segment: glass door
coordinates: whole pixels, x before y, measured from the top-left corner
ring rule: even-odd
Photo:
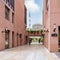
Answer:
[[[8,49],[9,47],[9,31],[5,32],[5,48]]]
[[[60,50],[60,25],[58,28],[58,42],[59,52]]]
[[[14,32],[12,32],[12,47],[14,47]]]

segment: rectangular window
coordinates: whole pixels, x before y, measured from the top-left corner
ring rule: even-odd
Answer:
[[[9,8],[6,6],[5,7],[5,17],[8,21],[9,20],[10,12]]]
[[[12,33],[12,47],[14,47],[14,30]]]
[[[14,23],[14,13],[12,13],[12,23]]]
[[[25,10],[25,24],[27,24],[27,20],[26,22],[27,18],[27,10],[26,6],[24,6]]]
[[[11,7],[10,8],[14,10],[14,0],[5,0],[6,4],[7,4]]]
[[[13,9],[14,11],[14,0],[9,0],[9,2],[11,6]]]
[[[46,8],[48,12],[48,0],[46,0]]]
[[[10,1],[8,0],[6,0],[6,3]]]

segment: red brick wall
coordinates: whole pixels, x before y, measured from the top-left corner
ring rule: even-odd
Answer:
[[[21,43],[24,44],[25,44],[25,30],[24,17],[24,11],[25,13],[24,8],[24,1],[22,0],[15,0],[15,6],[14,4],[15,9],[14,14],[14,23],[12,23],[12,11],[10,9],[10,20],[9,21],[5,19],[5,5],[3,1],[4,0],[0,0],[0,50],[5,49],[5,33],[2,33],[2,31],[4,31],[6,27],[10,30],[9,39],[9,46],[11,49],[12,45],[12,31],[14,31],[14,46],[17,46],[17,33],[22,34],[22,42]],[[18,38],[19,39],[18,42],[21,40]],[[20,42],[19,44],[20,46]]]

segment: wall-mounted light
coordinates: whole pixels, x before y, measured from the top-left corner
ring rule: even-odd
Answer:
[[[4,33],[8,31],[8,30],[7,26],[4,31],[1,32]]]
[[[6,26],[5,30],[8,31],[8,28]]]
[[[47,32],[49,32],[48,28],[46,31]]]
[[[56,30],[56,24],[54,24],[53,29],[54,27],[53,32],[57,31]]]
[[[44,25],[44,33],[46,29]]]
[[[44,32],[49,32],[49,30],[45,28],[45,25],[44,27]]]

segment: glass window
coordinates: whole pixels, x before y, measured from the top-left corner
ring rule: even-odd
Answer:
[[[48,12],[48,0],[46,0],[46,8]]]
[[[14,23],[14,13],[12,13],[12,23]]]
[[[5,8],[5,17],[8,21],[9,19],[10,11],[8,7],[6,5]]]

